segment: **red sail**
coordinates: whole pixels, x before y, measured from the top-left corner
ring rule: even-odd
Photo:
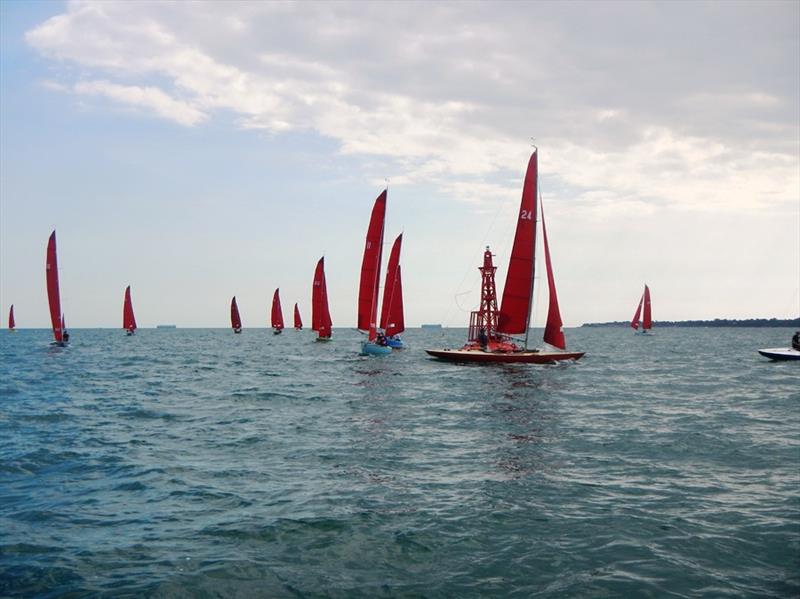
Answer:
[[[358,304],[358,314],[357,325],[358,329],[369,331],[369,339],[373,340],[376,336],[378,291],[382,250],[387,191],[383,190],[375,201],[371,216],[366,238],[361,270]]]
[[[54,230],[50,236],[47,248],[46,267],[46,272],[47,290],[52,329],[55,341],[60,343],[63,339],[63,334],[58,275],[58,270],[56,248],[56,234]]]
[[[123,311],[123,329],[131,331],[135,330],[137,327],[134,314],[131,297],[130,286],[128,286],[125,291]]]
[[[549,295],[549,303],[547,319],[544,334],[544,342],[563,350],[566,350],[566,342],[563,330],[563,323],[560,314],[550,254],[547,234],[543,209],[543,204],[541,208],[542,222],[542,230]]]
[[[299,330],[302,329],[302,322],[300,313],[299,308],[297,303],[295,303],[294,308],[294,328]]]
[[[10,308],[8,320],[8,327],[10,330],[14,330],[15,328],[14,307],[13,303]]]
[[[230,309],[231,315],[231,325],[233,330],[241,330],[242,326],[238,307],[235,295],[232,297]]]
[[[271,320],[271,324],[274,329],[281,330],[284,328],[284,324],[281,307],[279,293],[279,289],[276,289],[274,293],[272,305]]]
[[[326,281],[324,267],[324,256],[318,262],[315,270],[312,289],[312,330],[317,331],[320,338],[329,338],[331,335],[331,319],[329,311],[327,293]]]
[[[639,322],[643,304],[644,302],[644,294],[640,300],[635,313],[631,322],[630,325],[633,329],[638,330],[639,326]]]
[[[380,326],[388,336],[398,334],[404,331],[404,322],[402,288],[401,271],[399,262],[402,240],[402,234],[396,238],[390,253],[385,281]]]
[[[651,304],[649,287],[646,284],[643,297],[644,302],[643,325],[643,330],[650,330],[652,327],[652,323]]]
[[[528,325],[533,291],[534,252],[535,242],[535,221],[538,183],[537,178],[537,153],[535,150],[530,158],[524,183],[517,226],[498,318],[498,331],[507,334],[517,334],[524,333]]]

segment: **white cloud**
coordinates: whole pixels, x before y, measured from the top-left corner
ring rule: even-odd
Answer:
[[[176,122],[183,125],[191,126],[202,122],[207,118],[206,114],[187,103],[174,99],[159,89],[154,87],[125,86],[111,83],[107,81],[97,80],[99,81],[82,81],[75,84],[73,89],[75,93],[82,95],[100,95],[127,105],[151,110],[159,116]]]
[[[768,80],[758,59],[773,40],[749,39],[757,48],[743,44],[740,28],[755,18],[783,20],[794,8],[772,3],[757,17],[744,8],[738,22],[734,6],[722,16],[731,22],[730,39],[722,37],[704,49],[702,36],[696,40],[696,55],[683,72],[676,73],[673,38],[638,39],[631,32],[638,7],[608,23],[590,4],[577,16],[573,7],[550,5],[426,5],[422,15],[401,5],[250,3],[147,3],[86,1],[69,3],[66,13],[49,19],[26,34],[29,43],[44,55],[89,70],[91,80],[72,83],[75,93],[100,95],[186,125],[196,125],[221,113],[232,113],[240,127],[275,133],[310,130],[338,142],[341,153],[390,159],[397,182],[429,182],[471,202],[520,186],[506,177],[510,171],[518,174],[525,162],[527,137],[536,136],[543,148],[542,172],[565,186],[555,195],[627,206],[652,202],[684,208],[738,211],[795,202],[800,192],[797,132],[796,32],[783,40],[780,66],[795,74],[794,85]],[[637,16],[645,22],[655,15],[664,28],[691,16],[659,4]],[[569,34],[575,18],[598,21],[587,39]]]

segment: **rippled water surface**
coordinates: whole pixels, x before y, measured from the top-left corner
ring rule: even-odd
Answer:
[[[624,329],[569,329],[569,346],[589,352],[582,362],[556,366],[461,366],[432,361],[421,348],[459,345],[465,331],[408,331],[409,349],[386,358],[357,356],[358,332],[336,329],[332,344],[314,343],[312,332],[249,330],[235,337],[229,330],[143,330],[133,339],[111,330],[74,330],[70,349],[50,349],[46,330],[0,334],[0,596],[375,597],[382,596],[453,597],[684,597],[797,596],[800,592],[800,363],[771,363],[754,352],[757,347],[787,346],[792,332],[785,329],[661,329],[654,338],[635,337]]]

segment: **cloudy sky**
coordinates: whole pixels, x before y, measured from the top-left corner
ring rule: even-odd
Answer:
[[[48,326],[43,261],[49,230],[57,228],[64,309],[70,326],[120,326],[124,287],[131,284],[139,325],[227,326],[230,296],[237,294],[245,326],[266,326],[273,288],[280,287],[285,309],[298,300],[307,321],[313,268],[324,253],[334,326],[354,326],[360,255],[372,202],[389,180],[386,241],[404,232],[403,267],[407,323],[437,322],[463,327],[478,298],[480,257],[486,243],[496,252],[499,285],[504,279],[531,137],[539,147],[540,179],[564,323],[630,319],[646,281],[652,289],[655,319],[795,317],[800,313],[800,4],[796,2],[489,2],[485,3],[33,2],[0,2],[0,299],[4,312],[14,302],[20,327]],[[535,322],[545,319],[546,285],[539,285]]]

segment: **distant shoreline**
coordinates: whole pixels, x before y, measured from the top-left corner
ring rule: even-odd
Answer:
[[[770,327],[793,327],[800,328],[800,318],[793,319],[761,318],[754,319],[725,319],[703,320],[665,321],[654,321],[654,327]],[[630,321],[611,321],[613,322],[595,323],[585,323],[580,326],[584,327],[607,327],[630,326]]]

